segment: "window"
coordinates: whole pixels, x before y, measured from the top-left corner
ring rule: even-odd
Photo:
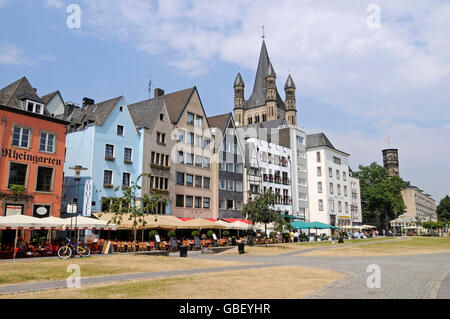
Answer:
[[[114,146],[109,144],[106,144],[105,151],[105,159],[114,159]]]
[[[235,185],[236,186],[235,191],[238,192],[242,192],[242,187],[243,189],[242,184],[242,182],[238,182],[238,180]]]
[[[330,183],[330,194],[334,194],[334,190],[333,183]]]
[[[219,209],[226,209],[226,200],[219,200]]]
[[[112,182],[113,172],[109,170],[105,170],[104,173],[104,179],[103,184],[106,185],[110,185],[114,184]]]
[[[180,185],[184,185],[184,175],[185,177],[184,173],[177,173],[177,184]]]
[[[320,152],[316,152],[316,158],[318,163],[322,162],[321,161],[321,156]]]
[[[123,173],[122,186],[127,187],[131,186],[130,185],[130,173]]]
[[[47,152],[54,153],[55,135],[50,133],[42,132],[41,131],[40,140],[40,146],[39,150],[43,152]]]
[[[9,178],[8,189],[12,185],[20,185],[25,186],[25,185],[27,170],[28,165],[15,163],[10,163],[10,167]]]
[[[195,176],[195,187],[197,187],[201,188],[202,186],[202,176]]]
[[[13,132],[13,136],[12,145],[15,146],[27,148],[29,147],[29,141],[30,129],[15,126]]]
[[[184,162],[184,152],[180,151],[178,151],[178,163],[179,163],[183,164]]]
[[[341,195],[341,185],[338,184],[337,187],[337,194],[340,195]]]
[[[227,209],[229,210],[233,210],[234,206],[233,204],[233,200],[227,200]]]
[[[182,130],[178,129],[178,133],[177,140],[179,142],[184,142],[185,134],[186,133]]]
[[[243,164],[236,164],[236,173],[242,173],[243,171]]]
[[[332,168],[329,168],[329,177],[333,177],[333,173]]]
[[[210,178],[208,177],[204,177],[203,183],[203,187],[206,188],[208,188],[209,190],[210,186]]]
[[[164,114],[162,113],[160,113],[160,121],[164,121]]]
[[[222,190],[226,190],[226,180],[221,179],[220,181],[219,179],[219,189]]]
[[[324,210],[323,205],[323,200],[321,199],[318,200],[319,211],[323,211]]]
[[[338,212],[342,212],[342,202],[340,201],[338,201]]]
[[[197,115],[196,120],[196,124],[194,124],[198,127],[202,127],[203,117]]]
[[[132,161],[132,149],[128,148],[124,148],[124,161],[127,162],[131,163]]]
[[[341,165],[341,159],[336,157],[333,157],[333,162],[338,165]]]
[[[195,208],[202,208],[202,198],[200,197],[195,197]]]
[[[210,207],[210,198],[205,198],[207,197],[203,198],[203,208],[205,209],[209,209]]]
[[[193,206],[193,197],[191,196],[186,196],[186,207],[188,208],[192,208]]]
[[[343,180],[346,181],[347,180],[346,173],[347,172],[343,172]]]
[[[347,196],[348,194],[347,190],[347,186],[345,184],[344,187],[344,195]]]
[[[340,171],[338,170],[336,170],[336,177],[339,181],[340,179]]]
[[[186,186],[193,186],[193,177],[194,179],[193,175],[186,174]]]
[[[242,202],[243,201],[235,201],[235,210],[242,210],[243,207]]]
[[[195,136],[195,145],[201,147],[202,147],[202,143],[203,139],[202,136],[197,136],[199,135]]]
[[[348,202],[345,202],[345,211],[347,214],[349,209]]]
[[[302,139],[304,138],[300,136],[296,136],[297,142],[297,143],[302,144],[303,144],[304,139]]]
[[[37,178],[36,191],[45,192],[50,192],[52,191],[52,187],[53,168],[43,167],[38,167]]]
[[[187,115],[187,123],[190,124],[194,124],[194,114],[188,112]]]
[[[194,133],[189,133],[187,136],[187,144],[195,145],[194,144]]]
[[[184,207],[184,195],[176,195],[176,206],[179,207]]]
[[[322,188],[322,182],[318,182],[318,193],[322,193],[323,189]]]
[[[233,191],[235,190],[235,186],[234,181],[230,180],[228,180],[227,183],[227,190],[229,191]]]
[[[318,177],[322,176],[322,174],[321,167],[317,167],[317,175]]]
[[[165,144],[165,140],[166,134],[158,132],[157,133],[157,143],[160,144]]]
[[[120,136],[124,136],[124,127],[120,125],[117,125],[117,135]]]
[[[44,108],[42,104],[36,103],[31,101],[27,101],[27,111],[43,115]]]
[[[229,172],[234,172],[234,164],[232,163],[227,163],[226,165],[228,173]]]
[[[194,155],[192,154],[187,153],[186,160],[186,164],[191,165],[193,165]]]
[[[208,158],[204,157],[203,160],[203,167],[206,168],[210,168],[210,158]]]
[[[202,167],[202,157],[200,156],[195,156],[195,166],[200,167]]]

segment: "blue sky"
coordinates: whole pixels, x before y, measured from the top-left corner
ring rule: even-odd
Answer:
[[[450,192],[450,39],[450,6],[448,1],[340,1],[302,0],[260,1],[144,0],[0,0],[0,86],[4,86],[26,75],[41,95],[60,90],[65,100],[80,103],[85,96],[99,101],[123,95],[130,104],[147,98],[150,76],[155,86],[170,92],[197,85],[208,116],[233,111],[233,82],[238,71],[242,73],[246,86],[246,99],[251,94],[261,43],[261,25],[265,26],[266,42],[278,79],[278,86],[281,92],[290,69],[297,88],[297,101],[299,108],[299,122],[307,133],[325,132],[336,147],[351,154],[350,164],[355,170],[359,164],[381,163],[381,150],[389,145],[384,141],[389,135],[392,147],[399,148],[401,176],[431,194],[438,201]],[[67,5],[77,2],[81,9],[81,29],[67,28]],[[373,11],[368,8],[374,2],[380,11],[379,29],[370,24]]]

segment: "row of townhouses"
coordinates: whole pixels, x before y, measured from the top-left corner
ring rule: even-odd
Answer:
[[[2,215],[21,214],[40,216],[60,216],[75,211],[87,215],[97,212],[110,212],[112,199],[122,196],[123,189],[130,187],[142,174],[151,174],[139,180],[141,201],[145,193],[154,192],[163,198],[153,213],[174,215],[178,217],[225,218],[245,218],[242,214],[243,205],[262,192],[273,192],[276,196],[275,208],[280,214],[308,221],[319,221],[338,226],[362,223],[359,184],[348,165],[349,154],[335,148],[324,133],[308,135],[297,124],[296,86],[290,74],[286,80],[284,89],[285,99],[281,98],[276,82],[277,77],[263,40],[253,89],[249,98],[245,100],[245,84],[239,72],[234,83],[234,112],[208,117],[196,86],[168,94],[161,89],[155,89],[153,98],[129,105],[123,95],[100,103],[85,97],[81,106],[71,102],[65,102],[59,91],[40,97],[25,77],[0,90],[1,150],[0,210]]]

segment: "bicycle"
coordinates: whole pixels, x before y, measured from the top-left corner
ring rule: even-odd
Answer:
[[[78,243],[74,246],[71,241],[72,240],[68,239],[68,243],[66,245],[59,248],[57,253],[59,258],[62,259],[66,259],[70,258],[73,254],[74,251],[79,255],[82,257],[89,257],[91,252],[89,247],[81,245],[81,243]]]

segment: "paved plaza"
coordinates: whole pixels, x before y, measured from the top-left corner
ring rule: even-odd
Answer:
[[[179,276],[236,270],[280,266],[302,266],[339,271],[347,274],[348,276],[316,291],[305,298],[309,298],[380,299],[384,298],[391,299],[434,299],[438,298],[446,299],[450,298],[450,252],[421,255],[364,257],[322,257],[302,256],[307,252],[318,250],[333,249],[342,247],[366,245],[375,243],[357,243],[305,249],[277,255],[266,256],[227,254],[202,254],[198,252],[189,252],[188,258],[197,259],[201,261],[213,260],[230,261],[238,261],[248,264],[240,266],[228,266],[226,267],[145,273],[125,274],[86,278],[82,279],[82,286],[109,283],[115,283],[123,281]],[[0,286],[0,294],[64,288],[66,284],[65,280]],[[371,273],[367,271],[370,265],[380,266],[380,288],[368,288],[367,280]]]

